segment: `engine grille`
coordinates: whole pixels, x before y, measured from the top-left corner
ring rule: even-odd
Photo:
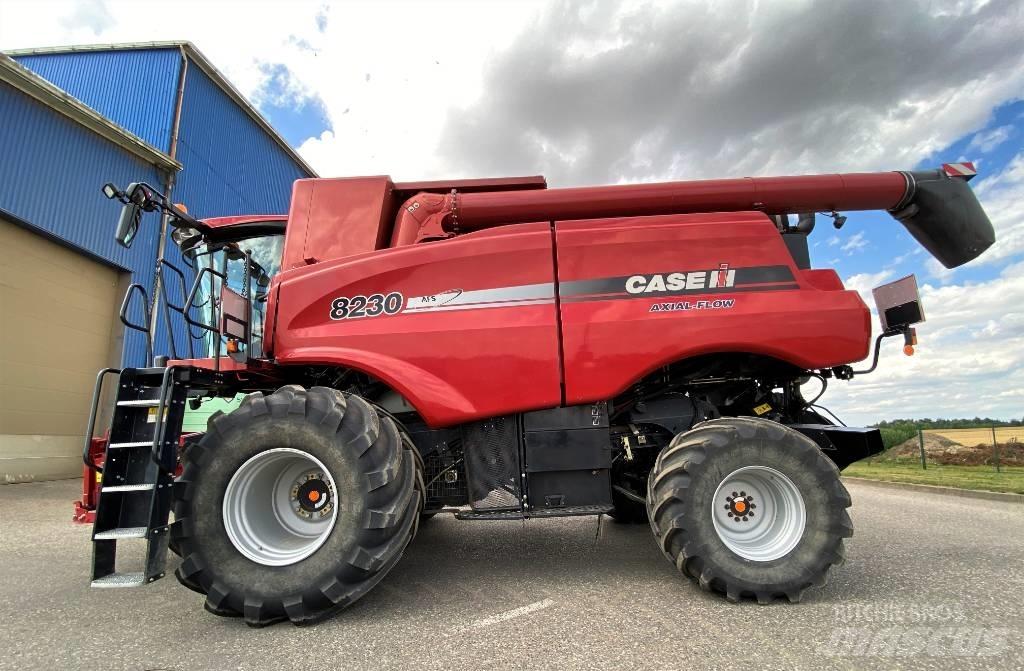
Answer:
[[[461,466],[461,458],[455,458],[449,453],[440,454],[435,452],[426,456],[424,460],[424,480],[428,483],[425,510],[437,509],[447,505],[464,505],[468,497],[466,481],[464,470]]]
[[[519,425],[517,416],[504,416],[470,424],[463,429],[463,446],[470,502],[474,510],[520,509],[522,498],[521,481]]]

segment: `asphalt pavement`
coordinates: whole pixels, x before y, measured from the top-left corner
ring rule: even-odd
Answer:
[[[893,490],[850,482],[856,535],[848,544],[848,563],[834,572],[826,587],[809,591],[801,604],[731,604],[690,585],[658,551],[645,525],[627,526],[581,518],[504,522],[458,521],[442,515],[426,524],[398,566],[371,594],[330,621],[304,629],[285,624],[253,630],[240,620],[214,617],[202,610],[202,597],[179,586],[172,576],[141,589],[89,589],[89,528],[71,523],[71,502],[79,493],[77,481],[0,486],[0,669],[483,669],[703,669],[1024,668],[1024,505]]]

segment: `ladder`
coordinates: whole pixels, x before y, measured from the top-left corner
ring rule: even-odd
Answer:
[[[163,577],[169,538],[169,518],[177,459],[177,451],[187,399],[189,368],[160,367],[156,368],[126,368],[119,373],[116,397],[102,474],[102,483],[93,530],[92,587],[132,587],[147,584]],[[118,541],[145,542],[145,559],[142,565],[131,571],[118,570],[116,558]],[[98,378],[97,393],[101,382]]]

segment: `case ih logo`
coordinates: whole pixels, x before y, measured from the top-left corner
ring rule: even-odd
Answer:
[[[721,263],[718,269],[648,275],[635,275],[628,278],[625,283],[625,288],[628,293],[632,294],[689,291],[698,291],[708,289],[734,287],[736,269],[730,269],[728,263]]]

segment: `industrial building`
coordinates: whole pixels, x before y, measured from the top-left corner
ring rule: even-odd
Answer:
[[[19,50],[0,54],[0,271],[0,483],[80,475],[82,445],[96,372],[106,366],[141,365],[147,354],[144,334],[124,329],[118,315],[122,297],[130,283],[139,283],[153,300],[156,252],[165,241],[158,220],[147,221],[130,251],[117,245],[113,235],[119,207],[101,194],[102,185],[145,181],[185,205],[194,216],[286,213],[293,181],[315,173],[267,122],[194,46],[186,41]],[[157,322],[154,349],[166,352],[167,328]],[[169,261],[181,259],[167,240]]]

